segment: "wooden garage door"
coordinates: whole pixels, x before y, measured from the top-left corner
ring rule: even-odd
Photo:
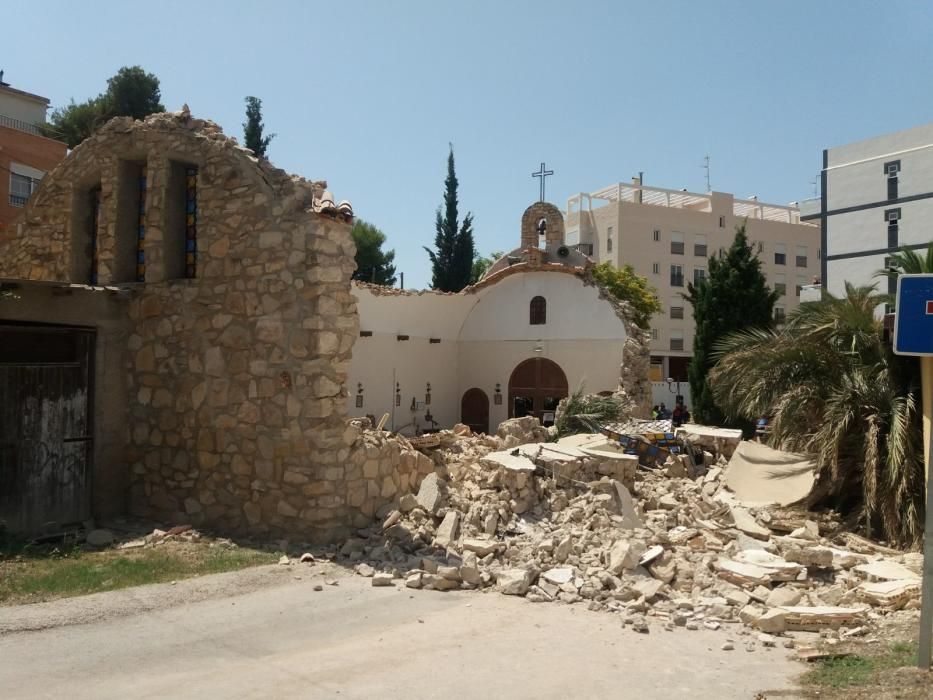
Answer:
[[[86,519],[90,514],[90,459],[92,444],[89,410],[90,374],[94,332],[70,329],[0,325],[0,519],[10,531],[28,534],[54,529]]]

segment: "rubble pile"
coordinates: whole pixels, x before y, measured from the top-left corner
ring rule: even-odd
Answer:
[[[724,487],[725,455],[708,451],[724,447],[722,440],[704,440],[708,468],[702,476],[690,478],[674,454],[661,469],[636,471],[631,455],[613,454],[612,445],[595,435],[541,444],[547,434],[532,417],[503,422],[497,436],[469,436],[462,426],[438,439],[442,446],[430,453],[436,469],[385,513],[382,525],[365,529],[343,544],[338,555],[379,586],[401,579],[408,588],[437,590],[480,589],[523,597],[532,602],[583,603],[590,609],[620,613],[633,630],[647,632],[652,622],[667,628],[716,628],[725,623],[743,622],[766,636],[793,630],[821,630],[864,625],[878,613],[919,606],[920,557],[883,548],[799,512],[743,505]]]

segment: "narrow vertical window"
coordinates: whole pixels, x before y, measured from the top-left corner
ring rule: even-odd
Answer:
[[[89,230],[90,260],[89,280],[91,285],[98,285],[98,271],[99,249],[98,240],[100,221],[101,199],[101,188],[98,187],[91,190],[89,194],[91,215],[90,213]]]
[[[546,301],[544,297],[540,296],[535,296],[530,303],[530,325],[546,325]]]
[[[887,244],[889,249],[897,248],[899,244],[899,229],[900,209],[891,209],[885,211],[885,219],[887,222]]]
[[[898,198],[898,177],[900,169],[900,160],[884,163],[884,171],[887,181],[887,200],[894,200]]]
[[[185,277],[190,279],[196,277],[197,253],[197,180],[198,168],[189,165],[186,169],[186,209],[185,262]]]
[[[146,207],[147,179],[147,169],[145,165],[140,168],[140,172],[138,182],[137,231],[136,242],[136,271],[135,278],[137,282],[145,282],[145,241],[146,227],[145,223]]]

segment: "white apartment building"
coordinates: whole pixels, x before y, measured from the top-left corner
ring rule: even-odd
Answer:
[[[708,258],[732,243],[736,226],[746,221],[749,240],[758,246],[762,267],[770,285],[783,294],[774,309],[777,321],[798,306],[801,287],[811,284],[820,272],[819,227],[802,222],[795,202],[788,206],[762,203],[755,198],[737,199],[731,194],[717,192],[699,193],[643,186],[636,177],[632,183],[619,183],[592,193],[570,196],[567,207],[566,241],[599,262],[608,261],[617,266],[630,264],[656,288],[664,311],[652,318],[652,380],[658,382],[656,396],[687,395],[687,367],[692,351],[694,325],[691,306],[681,296],[688,282],[696,282],[707,275]],[[666,384],[668,378],[681,383],[679,390]]]
[[[915,249],[925,248],[933,237],[933,125],[929,124],[823,150],[820,199],[805,202],[801,208],[803,220],[818,223],[822,233],[821,247],[825,253],[821,275],[825,287],[831,294],[842,294],[846,280],[858,285],[878,283],[880,290],[894,292],[894,287],[876,277],[876,272],[885,267],[887,256],[903,247]]]

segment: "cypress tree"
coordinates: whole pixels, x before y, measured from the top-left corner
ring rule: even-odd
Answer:
[[[453,150],[451,145],[448,158],[443,211],[438,207],[435,224],[435,250],[424,247],[432,262],[432,287],[437,291],[458,292],[471,283],[475,253],[472,226],[473,218],[472,213],[467,213],[461,226],[458,221],[458,180],[456,176]]]
[[[263,136],[264,126],[262,119],[262,102],[259,98],[248,95],[245,99],[246,107],[246,117],[247,121],[243,123],[244,133],[244,143],[246,147],[254,151],[257,157],[266,158],[266,151],[275,134]]]
[[[774,305],[780,295],[768,287],[761,269],[761,262],[749,243],[744,224],[736,227],[735,238],[729,249],[709,258],[709,276],[697,285],[688,283],[688,293],[683,297],[692,304],[695,323],[693,354],[688,369],[692,400],[691,411],[697,422],[722,426],[726,417],[715,403],[706,377],[716,362],[711,357],[714,345],[730,333],[753,327],[766,328],[771,326]]]

